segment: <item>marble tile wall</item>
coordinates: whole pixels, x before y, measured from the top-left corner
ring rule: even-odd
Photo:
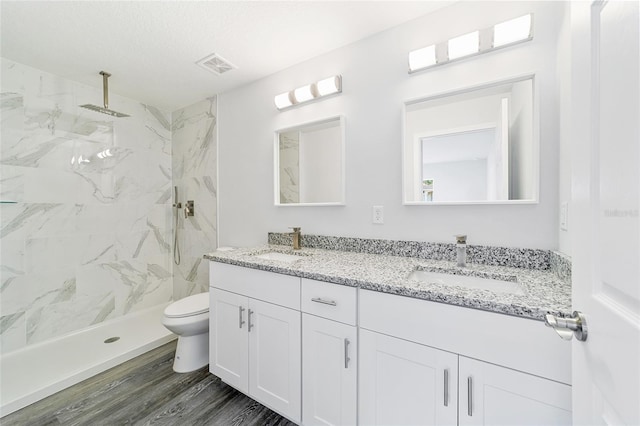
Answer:
[[[132,117],[119,119],[78,107],[82,104],[102,104],[101,88],[92,88],[1,58],[0,199],[15,202],[0,204],[0,345],[3,353],[170,300],[173,294],[171,199],[172,162],[170,115],[151,106],[111,94],[111,107]]]
[[[177,230],[181,259],[179,266],[174,264],[174,299],[177,300],[193,294],[208,291],[209,280],[208,263],[203,257],[203,253],[209,252],[217,247],[217,99],[213,97],[172,113],[173,175],[173,184],[178,187],[179,201],[183,203],[187,200],[195,200],[195,213],[193,217],[185,218],[183,211],[178,212]]]
[[[296,131],[280,133],[279,140],[279,179],[280,203],[284,204],[300,202],[299,174],[299,148],[300,132]]]

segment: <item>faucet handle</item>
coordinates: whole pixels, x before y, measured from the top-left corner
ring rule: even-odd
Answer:
[[[302,227],[289,227],[289,229],[291,229],[295,232],[300,232],[301,228]]]
[[[457,244],[466,244],[466,242],[467,236],[465,235],[459,234],[461,235],[455,235]]]

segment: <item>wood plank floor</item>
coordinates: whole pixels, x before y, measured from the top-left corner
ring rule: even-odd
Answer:
[[[172,365],[176,342],[174,341],[158,348],[4,417],[0,421],[1,426],[26,425],[109,425],[228,425],[232,426],[257,425],[290,426],[294,424],[224,383],[217,377],[208,372],[208,366],[195,372],[178,374],[172,371]]]

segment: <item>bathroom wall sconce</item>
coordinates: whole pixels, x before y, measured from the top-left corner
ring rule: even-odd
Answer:
[[[278,110],[282,110],[303,103],[321,98],[325,96],[336,94],[342,92],[342,80],[340,75],[336,75],[311,84],[306,85],[285,93],[280,94],[274,97],[275,104]]]
[[[409,74],[424,70],[436,66],[441,65],[465,58],[493,51],[497,49],[528,41],[533,39],[533,14],[530,13],[495,25],[491,27],[475,31],[429,46],[409,52]]]

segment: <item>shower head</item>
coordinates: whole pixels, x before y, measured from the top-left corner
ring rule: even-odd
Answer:
[[[103,96],[104,106],[102,107],[96,105],[88,104],[80,105],[80,107],[88,109],[94,111],[102,113],[119,118],[125,117],[129,117],[129,115],[108,109],[108,78],[112,75],[104,71],[100,71],[100,73],[103,77]]]

